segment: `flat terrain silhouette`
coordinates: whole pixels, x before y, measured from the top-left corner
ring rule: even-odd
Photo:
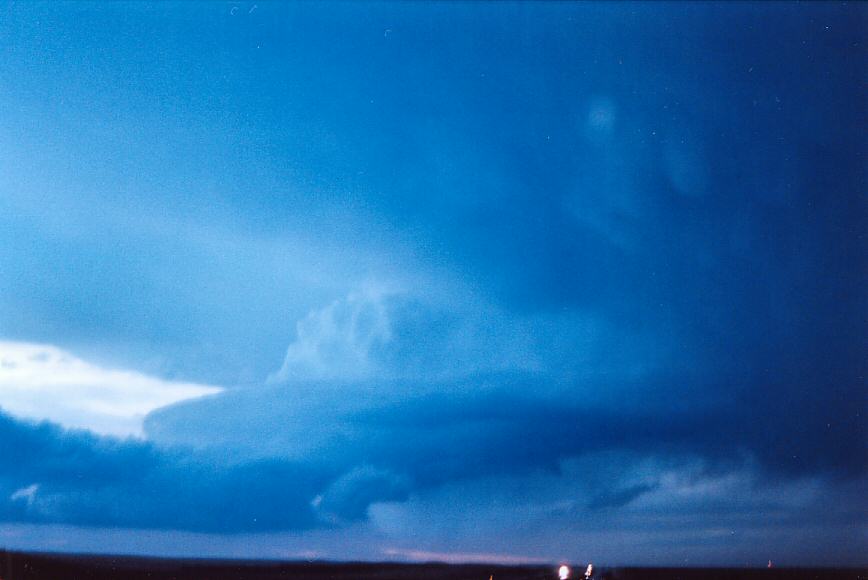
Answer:
[[[557,566],[505,566],[481,564],[456,565],[437,563],[410,564],[378,563],[287,562],[277,561],[172,559],[137,557],[23,553],[0,551],[0,580],[50,579],[55,580],[230,580],[310,579],[315,580],[423,580],[434,579],[457,580],[556,580]],[[868,569],[796,568],[602,568],[593,577],[600,579],[625,580],[637,579],[650,580],[736,579],[855,580],[868,579]],[[581,580],[583,567],[576,565],[572,578]]]

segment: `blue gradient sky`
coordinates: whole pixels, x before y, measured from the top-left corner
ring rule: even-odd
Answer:
[[[867,564],[866,336],[866,8],[860,4],[714,3],[12,3],[0,4],[0,546],[34,549],[293,558],[596,561],[618,564]]]

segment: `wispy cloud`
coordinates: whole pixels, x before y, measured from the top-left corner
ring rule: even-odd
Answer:
[[[22,500],[29,506],[32,506],[39,488],[39,484],[32,484],[30,485],[16,490],[8,497],[12,502]]]

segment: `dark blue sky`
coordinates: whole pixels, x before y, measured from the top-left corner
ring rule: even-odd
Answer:
[[[0,547],[232,556],[478,560],[591,560],[619,564],[866,564],[868,456],[866,425],[866,221],[866,7],[855,3],[710,3],[12,3],[0,4]]]

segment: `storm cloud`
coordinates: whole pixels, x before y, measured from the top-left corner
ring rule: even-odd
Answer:
[[[865,388],[868,337],[866,164],[864,6],[841,4],[423,4],[264,5],[228,11],[224,6],[14,6],[0,25],[0,65],[15,80],[0,92],[0,330],[5,344],[39,343],[98,369],[136,369],[107,379],[114,394],[132,377],[205,388],[136,408],[121,435],[144,425],[140,441],[109,437],[79,412],[28,414],[0,387],[0,521],[114,530],[185,530],[216,535],[255,534],[264,554],[292,533],[295,547],[351,541],[355,557],[435,553],[519,554],[552,558],[578,554],[572,539],[610,559],[727,562],[759,557],[758,537],[792,558],[820,561],[830,553],[856,564],[868,506],[857,491],[868,475]],[[472,517],[498,531],[484,537],[466,521]]]

